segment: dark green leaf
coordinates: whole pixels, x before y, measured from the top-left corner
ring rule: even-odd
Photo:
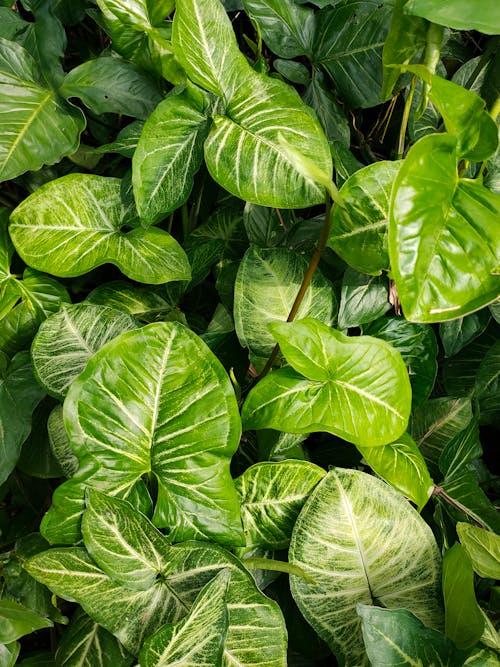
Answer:
[[[484,332],[490,320],[490,315],[486,308],[465,317],[452,320],[440,323],[439,328],[439,333],[446,357],[450,357],[455,355],[472,341]]]
[[[54,400],[47,398],[38,405],[33,412],[32,421],[32,426],[30,434],[23,444],[20,456],[17,464],[17,468],[27,475],[44,479],[56,478],[60,478],[62,474],[62,470],[53,454],[49,440],[47,425],[49,416],[54,406]]]
[[[479,402],[480,419],[481,423],[497,423],[500,416],[500,340],[497,340],[486,353],[478,369],[476,379],[476,395]]]
[[[343,276],[338,321],[339,327],[344,328],[355,327],[379,318],[391,308],[389,301],[389,285],[385,275],[377,276],[369,276],[348,267]]]
[[[330,90],[324,74],[319,69],[314,69],[311,80],[304,92],[302,96],[303,101],[314,109],[325,133],[328,141],[338,141],[347,148],[350,142],[350,129],[349,124],[342,108]]]
[[[310,73],[306,66],[299,62],[280,59],[273,60],[273,68],[292,83],[303,84],[307,84],[310,79]]]
[[[444,477],[452,477],[467,469],[469,463],[483,455],[479,435],[479,430],[477,418],[473,418],[465,428],[453,436],[445,445],[439,458],[439,468]],[[445,415],[442,416],[445,420]]]
[[[288,230],[293,224],[289,211],[285,210],[283,211],[253,204],[247,203],[244,210],[243,220],[245,227],[246,233],[251,244],[263,248],[268,248],[283,245]]]
[[[43,628],[52,627],[53,623],[49,619],[44,618],[27,608],[11,600],[4,599],[0,601],[0,643],[8,644],[23,636]]]
[[[443,481],[441,485],[444,490],[463,510],[454,507],[440,500],[454,521],[473,521],[482,527],[497,533],[500,533],[500,520],[498,511],[478,484],[477,472],[470,464],[466,469]]]

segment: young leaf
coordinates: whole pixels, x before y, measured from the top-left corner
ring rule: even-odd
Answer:
[[[226,602],[228,585],[232,573],[228,570],[221,570],[202,590],[194,602],[188,615],[176,625],[166,624],[146,641],[141,651],[140,662],[142,667],[166,667],[175,664],[217,667],[222,667],[225,642],[229,623],[228,610]]]
[[[66,427],[72,448],[80,460],[81,468],[77,475],[59,487],[51,509],[44,519],[43,532],[50,542],[72,543],[81,511],[85,486],[95,486],[114,495],[126,496],[142,485],[142,476],[153,473],[158,485],[154,522],[158,526],[168,528],[173,541],[216,538],[222,544],[240,545],[243,540],[238,501],[229,472],[229,462],[239,443],[241,426],[237,404],[228,376],[220,363],[201,340],[185,326],[172,322],[151,324],[141,329],[124,333],[110,341],[91,358],[84,371],[71,386],[64,405]]]
[[[426,624],[439,629],[442,623],[442,611],[439,600],[440,586],[440,556],[432,531],[406,500],[383,482],[362,472],[344,469],[333,469],[318,485],[304,506],[294,527],[290,549],[290,561],[304,569],[318,584],[312,585],[302,578],[292,576],[290,582],[293,596],[304,616],[322,638],[345,664],[366,665],[361,629],[361,622],[355,611],[357,604],[380,604],[389,608],[405,607]]]
[[[494,274],[500,252],[500,233],[497,222],[500,211],[500,196],[484,188],[479,182],[456,178],[457,158],[456,139],[446,134],[437,134],[424,137],[411,148],[393,186],[389,232],[389,246],[391,265],[404,313],[408,320],[420,322],[437,322],[465,315],[495,300],[500,292],[500,276]]]
[[[293,526],[302,506],[312,490],[325,474],[324,470],[309,462],[288,460],[277,463],[259,463],[249,468],[235,480],[236,489],[240,498],[243,526],[245,533],[247,547],[261,547],[273,550],[284,549],[288,547]]]
[[[340,328],[346,329],[350,327],[356,327],[365,323],[375,320],[385,314],[391,307],[389,300],[389,285],[385,275],[377,276],[371,276],[358,272],[348,266],[342,277],[341,296],[339,309],[338,322]]]
[[[405,13],[423,17],[432,22],[460,30],[476,30],[488,34],[500,34],[500,14],[496,0],[477,0],[473,5],[467,0],[449,0],[444,3],[437,3],[433,0],[409,0],[405,6]]]
[[[79,144],[79,137],[85,126],[85,120],[82,112],[66,102],[40,83],[41,75],[36,62],[28,52],[16,43],[0,38],[0,181],[9,180],[29,170],[38,170],[45,164],[52,164],[57,162],[63,157],[76,151]]]
[[[137,281],[155,284],[189,279],[190,271],[185,253],[172,236],[163,230],[135,228],[128,232],[120,230],[127,211],[122,199],[120,179],[86,174],[71,174],[46,184],[26,199],[16,208],[11,217],[10,234],[17,251],[29,265],[62,277],[78,276],[108,262],[114,263],[129,277]]]
[[[297,322],[272,324],[271,329],[285,357],[292,368],[284,368],[273,372],[261,380],[250,392],[243,407],[242,418],[246,428],[270,428],[297,433],[316,431],[327,431],[361,446],[379,446],[395,440],[406,429],[411,403],[411,390],[407,372],[399,353],[383,341],[369,337],[350,338],[316,320],[307,319]]]
[[[357,448],[363,456],[366,462],[374,471],[394,488],[414,502],[420,512],[431,496],[434,486],[424,459],[415,442],[408,433],[404,433],[397,441],[381,447],[363,447],[358,445]]]
[[[476,600],[474,589],[474,574],[470,560],[466,552],[460,544],[456,543],[453,547],[447,550],[443,559],[443,592],[445,607],[445,627],[446,635],[460,648],[465,649],[473,647],[482,635],[484,628],[484,621],[481,610]]]
[[[335,206],[332,213],[332,225],[328,241],[328,245],[353,268],[362,273],[376,275],[390,268],[387,237],[390,197],[392,186],[401,165],[401,161],[381,161],[360,169],[345,182],[340,191],[344,207]]]
[[[34,371],[39,383],[50,395],[63,400],[71,383],[85,367],[90,357],[106,343],[124,331],[140,328],[139,322],[129,315],[114,309],[85,302],[64,307],[42,323],[32,344],[31,355]]]
[[[488,577],[494,579],[500,579],[500,537],[494,533],[467,523],[458,522],[456,528],[461,543],[471,561],[474,571],[482,577]]]
[[[391,610],[362,604],[357,604],[357,611],[361,619],[363,637],[368,657],[373,665],[384,665],[384,667],[415,667],[419,665],[438,665],[442,667],[462,667],[464,656],[445,635],[431,628],[426,627],[415,615],[404,609]]]
[[[54,626],[51,620],[42,617],[17,602],[7,599],[2,599],[0,602],[0,643],[8,644],[23,636],[43,628]]]
[[[203,158],[203,143],[209,131],[209,122],[206,116],[197,110],[187,94],[181,93],[177,95],[171,95],[158,105],[145,124],[133,158],[133,186],[136,205],[144,226],[154,223],[183,204],[191,192],[194,175],[199,168]]]

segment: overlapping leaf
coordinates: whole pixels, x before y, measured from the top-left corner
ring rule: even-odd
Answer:
[[[495,0],[478,0],[473,4],[465,0],[449,0],[445,3],[437,3],[432,0],[409,0],[405,6],[405,11],[410,14],[423,17],[433,22],[460,30],[476,30],[488,34],[497,34],[500,30],[500,14]]]
[[[85,370],[71,386],[64,405],[66,427],[71,446],[79,458],[81,467],[77,474],[58,488],[53,505],[44,519],[43,532],[50,542],[74,543],[82,510],[85,485],[96,486],[116,495],[126,496],[139,494],[142,506],[147,500],[142,476],[154,474],[158,486],[154,523],[168,529],[173,540],[216,538],[221,544],[240,544],[243,538],[237,497],[229,471],[230,458],[238,446],[241,426],[236,400],[229,379],[220,363],[201,340],[188,329],[177,323],[158,323],[125,333],[112,340],[93,356]]]
[[[294,527],[290,549],[290,559],[318,582],[314,585],[302,578],[291,576],[292,593],[304,617],[346,665],[368,665],[361,634],[361,622],[355,613],[358,602],[365,605],[380,604],[391,609],[405,608],[413,613],[426,625],[440,629],[443,619],[440,604],[440,560],[438,548],[431,530],[404,498],[381,481],[356,470],[334,469],[318,485],[304,506]]]
[[[127,276],[137,281],[156,284],[176,280],[189,280],[190,271],[185,253],[172,236],[163,230],[134,228],[130,231],[122,231],[121,227],[129,212],[122,199],[120,179],[86,174],[71,174],[46,184],[26,199],[16,208],[11,217],[10,234],[18,252],[30,266],[64,277],[81,275],[102,264],[109,262],[116,264]]]

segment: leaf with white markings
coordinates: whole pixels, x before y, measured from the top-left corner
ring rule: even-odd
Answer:
[[[32,344],[31,355],[35,374],[42,387],[51,395],[62,400],[70,384],[85,367],[91,356],[110,340],[125,331],[139,328],[139,323],[131,316],[116,309],[85,303],[65,306],[42,323]]]
[[[236,399],[227,374],[218,360],[194,333],[178,323],[157,323],[121,335],[109,342],[92,357],[84,371],[71,386],[64,404],[65,423],[72,448],[80,460],[81,467],[77,474],[58,488],[51,508],[43,520],[42,531],[50,542],[72,543],[78,538],[85,486],[93,486],[124,497],[137,492],[145,502],[143,475],[153,474],[157,481],[157,499],[154,517],[155,524],[169,529],[173,541],[216,538],[222,544],[239,545],[243,540],[238,500],[229,471],[229,462],[238,445],[241,427]]]
[[[389,443],[401,435],[407,426],[411,403],[411,390],[407,372],[400,355],[392,346],[378,339],[366,336],[350,338],[316,320],[306,319],[291,323],[277,323],[269,325],[285,357],[291,366],[276,370],[262,379],[250,392],[243,407],[242,418],[246,428],[270,428],[297,433],[308,433],[315,430],[329,432],[361,446],[379,446]]]
[[[288,460],[275,463],[262,462],[248,468],[235,482],[236,489],[240,497],[243,526],[245,531],[247,547],[262,547],[275,550],[284,549],[288,547],[294,523],[305,501],[314,487],[325,476],[325,470],[309,462]]]
[[[404,498],[383,482],[359,471],[334,468],[318,485],[304,506],[294,527],[290,549],[290,561],[299,566],[317,582],[315,586],[300,577],[292,576],[290,582],[293,596],[302,613],[320,636],[346,665],[368,665],[361,633],[361,622],[356,613],[357,604],[381,604],[388,608],[407,608],[425,624],[440,629],[443,617],[440,601],[440,558],[437,544],[430,528]]]
[[[152,284],[189,279],[190,273],[188,262],[183,250],[170,234],[160,229],[134,229],[122,232],[122,226],[128,214],[127,205],[122,201],[120,179],[86,174],[72,174],[47,183],[22,202],[11,215],[10,234],[17,251],[30,266],[64,277],[78,276],[108,262],[116,264],[127,276],[135,280]]]

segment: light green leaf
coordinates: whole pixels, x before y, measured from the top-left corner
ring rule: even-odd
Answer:
[[[482,577],[488,577],[494,579],[500,579],[500,537],[494,533],[464,522],[459,522],[456,527],[460,541],[471,561],[474,571]]]
[[[404,433],[397,441],[381,447],[363,447],[358,445],[357,448],[363,456],[366,462],[374,471],[394,488],[414,502],[420,512],[430,497],[434,488],[433,480],[431,478],[424,459],[415,442],[408,433]]]
[[[268,357],[275,344],[275,340],[268,327],[269,323],[279,321],[286,321],[308,266],[307,260],[297,253],[284,248],[264,249],[250,247],[240,264],[235,285],[235,294],[234,315],[236,331],[241,344],[249,349],[251,353],[260,357]],[[336,296],[332,286],[318,270],[307,289],[297,314],[297,318],[312,317],[328,325],[333,324],[336,316],[337,305]]]
[[[302,175],[283,147],[283,140],[289,144],[295,151],[314,163],[317,168],[330,178],[332,173],[332,162],[327,140],[313,111],[306,106],[292,87],[280,81],[255,72],[245,63],[245,69],[240,70],[224,115],[214,115],[214,124],[205,143],[205,160],[212,177],[232,194],[244,200],[266,206],[282,208],[302,208],[324,202],[324,188]]]
[[[477,471],[470,464],[464,469],[450,477],[445,478],[441,485],[446,494],[455,502],[455,507],[436,496],[439,501],[454,521],[473,521],[484,528],[500,534],[500,517],[497,509],[486,495],[479,485]],[[456,505],[462,508],[457,510]]]
[[[79,304],[66,306],[61,309],[42,323],[32,344],[31,355],[34,371],[39,383],[50,395],[63,400],[71,383],[85,367],[91,356],[107,342],[123,332],[138,328],[140,323],[131,316],[115,309],[83,302]]]
[[[500,416],[500,342],[498,339],[487,352],[479,367],[477,372],[475,388],[477,398],[479,402],[480,418],[480,423],[496,423]]]
[[[480,647],[473,650],[463,664],[464,667],[497,667],[498,663],[498,653],[495,651]]]
[[[379,604],[391,609],[404,608],[416,615],[424,624],[439,629],[442,623],[442,610],[440,606],[440,554],[431,529],[405,499],[383,482],[362,472],[345,469],[333,469],[318,485],[304,506],[294,527],[290,549],[290,561],[305,570],[318,584],[313,585],[301,578],[292,576],[290,581],[292,593],[303,615],[343,663],[351,665],[368,665],[361,634],[361,622],[356,613],[356,604]]]
[[[52,627],[53,625],[52,621],[39,615],[31,610],[14,601],[3,598],[0,602],[0,643],[8,644],[23,636],[43,628]]]
[[[405,609],[391,610],[360,604],[356,607],[361,620],[363,637],[368,657],[372,665],[384,665],[384,667],[414,667],[428,665],[443,667],[462,667],[464,656],[445,635],[431,628],[426,627],[415,615]]]
[[[316,31],[313,49],[315,65],[319,65],[326,71],[333,81],[341,99],[351,108],[370,107],[381,103],[382,75],[382,49],[389,30],[392,12],[392,6],[388,3],[381,3],[376,0],[341,0],[332,7],[326,7],[315,15]]]
[[[31,418],[33,411],[42,398],[44,394],[34,378],[28,351],[18,352],[7,367],[0,375],[0,452],[2,464],[0,468],[0,486],[7,479],[17,463],[23,442],[29,434],[31,429]],[[0,640],[7,644],[8,640]]]
[[[222,570],[204,587],[195,601],[188,615],[176,625],[165,625],[146,641],[141,651],[140,662],[142,667],[166,667],[177,664],[187,667],[222,667],[224,648],[229,622],[226,600],[229,581],[232,573],[228,570]]]
[[[72,543],[77,535],[85,486],[92,486],[123,497],[138,492],[144,502],[145,487],[141,480],[144,475],[154,474],[158,486],[154,521],[157,526],[168,528],[172,541],[215,538],[222,544],[239,545],[243,540],[237,497],[229,471],[229,462],[239,443],[241,425],[235,396],[229,378],[219,361],[200,339],[185,326],[173,322],[152,324],[141,329],[124,333],[110,341],[91,358],[85,370],[71,386],[64,404],[65,423],[72,448],[80,460],[81,468],[75,477],[58,487],[52,508],[44,518],[43,531],[49,542]]]
[[[446,357],[452,357],[465,347],[476,338],[484,332],[490,320],[489,309],[483,309],[465,317],[443,322],[439,324],[439,333]]]
[[[53,454],[65,476],[69,478],[73,476],[77,471],[79,467],[79,462],[70,446],[63,419],[63,409],[62,405],[57,405],[52,411],[47,420],[47,428],[50,447]]]
[[[139,31],[148,31],[152,26],[160,23],[171,12],[174,7],[174,0],[98,0],[97,3],[103,12],[110,12],[122,22],[130,25]]]
[[[61,667],[110,667],[128,667],[132,664],[134,659],[123,647],[115,637],[85,614],[81,609],[77,609],[67,630],[62,636],[56,653],[57,665]]]
[[[208,133],[209,122],[206,116],[197,110],[187,94],[181,93],[177,95],[171,95],[161,102],[146,122],[133,157],[133,187],[137,208],[144,225],[154,223],[183,204],[191,192],[194,175],[199,168],[203,158],[203,143]]]
[[[435,23],[460,30],[476,30],[488,34],[495,34],[500,33],[500,10],[496,0],[477,0],[472,4],[467,0],[448,0],[444,3],[437,3],[433,0],[409,0],[405,6],[405,11],[410,14],[423,17]]]
[[[297,56],[307,55],[312,56],[312,43],[314,31],[314,13],[310,8],[298,6],[293,0],[244,0],[243,5],[245,10],[258,24],[261,30],[263,39],[272,52],[283,58],[293,58]]]
[[[470,559],[461,545],[456,542],[453,548],[447,550],[443,558],[443,592],[445,607],[445,627],[446,635],[454,642],[457,647],[465,649],[473,647],[482,635],[484,628],[484,621],[481,610],[476,600],[474,589],[474,575]]]
[[[341,293],[338,320],[339,327],[344,328],[355,327],[377,319],[386,313],[391,307],[389,300],[389,285],[386,275],[370,276],[347,267],[342,278]]]
[[[395,440],[406,429],[411,405],[411,390],[407,372],[400,355],[394,348],[381,340],[366,336],[350,338],[316,320],[307,319],[297,322],[272,324],[271,329],[286,359],[293,369],[285,368],[274,371],[259,382],[250,392],[243,407],[242,418],[246,428],[269,428],[296,433],[327,431],[361,446],[380,446]]]
[[[137,655],[145,639],[166,623],[176,623],[185,617],[202,588],[222,570],[227,569],[231,572],[227,601],[230,612],[224,659],[226,665],[286,667],[286,632],[282,615],[277,604],[260,593],[249,574],[236,558],[217,545],[192,541],[171,547],[166,538],[156,531],[155,552],[142,548],[141,558],[143,565],[165,563],[151,587],[144,590],[134,590],[119,583],[100,569],[88,555],[85,549],[71,548],[51,549],[29,560],[26,567],[35,578],[45,583],[60,597],[77,601],[94,620],[114,634],[129,651]],[[101,557],[105,554],[108,537],[112,539],[112,549],[119,548],[133,556],[134,548],[141,549],[140,537],[155,531],[147,519],[124,501],[108,498],[107,502],[120,526],[133,525],[133,529],[126,529],[123,534],[109,533],[94,551]],[[124,560],[116,561],[114,570],[120,570]]]
[[[88,302],[106,306],[129,313],[144,321],[156,321],[160,319],[166,319],[168,314],[174,309],[175,304],[170,303],[160,291],[151,288],[122,281],[114,281],[107,283],[103,283],[94,289],[87,297]]]
[[[38,189],[17,207],[11,217],[10,234],[17,251],[30,266],[63,277],[69,277],[81,275],[107,262],[113,263],[133,280],[154,284],[189,279],[190,271],[185,253],[171,235],[162,230],[137,228],[122,232],[121,227],[128,212],[121,196],[121,179],[85,174],[71,174],[50,182]]]
[[[154,80],[136,65],[116,57],[103,56],[96,59],[86,61],[69,72],[65,77],[59,92],[66,98],[77,97],[96,114],[111,113],[123,114],[141,119],[147,118],[162,98],[158,87]]]
[[[240,499],[243,525],[246,537],[246,547],[262,547],[274,550],[284,549],[288,547],[293,526],[302,506],[312,490],[325,474],[323,469],[309,462],[288,460],[276,463],[261,462],[250,467],[234,481]]]
[[[423,322],[437,322],[465,315],[495,300],[500,292],[500,276],[494,274],[500,252],[500,231],[497,224],[500,211],[500,196],[484,188],[479,182],[457,178],[457,162],[456,139],[446,134],[435,134],[424,137],[411,148],[395,181],[392,193],[389,247],[392,268],[403,310],[407,320]]]
[[[430,102],[434,104],[442,115],[447,132],[455,136],[457,140],[457,154],[459,158],[480,161],[485,160],[494,153],[498,145],[498,130],[494,120],[485,108],[485,102],[473,91],[438,76],[431,74],[425,65],[412,65],[404,69],[415,74],[424,80],[428,84],[427,92]]]
[[[344,203],[344,207],[337,206],[333,208],[332,223],[328,244],[340,257],[356,270],[366,274],[377,275],[390,268],[387,237],[390,197],[392,186],[403,161],[380,161],[363,168],[351,176],[341,188],[340,193]]]
[[[0,38],[0,181],[9,180],[29,170],[37,170],[45,164],[54,164],[63,157],[76,151],[79,144],[79,136],[85,126],[85,120],[82,112],[57,96],[55,92],[41,85],[41,74],[35,61],[27,51],[16,43]]]
[[[438,348],[434,332],[430,325],[412,323],[401,317],[383,317],[362,327],[364,334],[371,335],[386,341],[399,351],[408,369],[412,391],[412,399],[413,407],[419,405],[429,397],[433,388],[438,368],[437,361]]]

